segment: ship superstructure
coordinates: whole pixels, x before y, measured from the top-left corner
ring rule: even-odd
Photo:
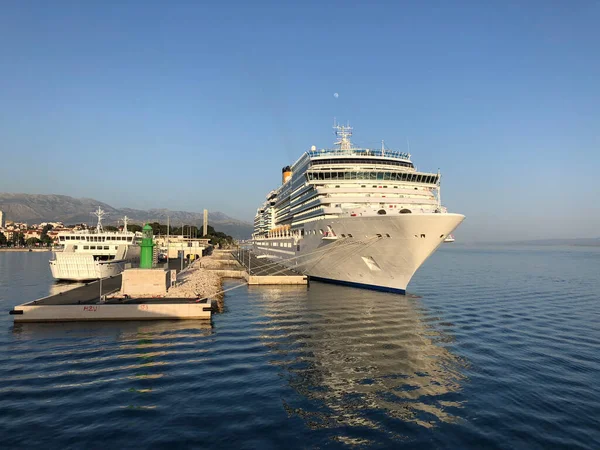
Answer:
[[[102,222],[105,212],[99,208],[93,213],[98,220],[95,230],[87,230],[76,232],[61,232],[57,235],[63,250],[54,252],[50,264],[52,274],[55,279],[74,281],[84,281],[117,275],[125,269],[126,264],[139,262],[141,234],[127,231],[127,216],[123,220],[123,231],[105,231],[102,226]]]
[[[255,216],[253,241],[255,250],[316,279],[400,292],[404,292],[412,275],[425,260],[464,219],[464,215],[448,213],[441,203],[440,173],[418,171],[413,164],[410,153],[386,149],[382,141],[381,149],[357,148],[351,144],[352,128],[348,126],[333,125],[337,138],[333,149],[318,149],[314,146],[291,165],[282,169],[282,186],[270,192]]]

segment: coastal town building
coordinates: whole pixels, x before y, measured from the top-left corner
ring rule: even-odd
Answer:
[[[190,238],[185,236],[160,236],[155,238],[156,245],[160,253],[167,255],[169,259],[177,258],[180,254],[180,252],[183,252],[184,257],[194,259],[202,257],[204,249],[208,248],[210,239]]]

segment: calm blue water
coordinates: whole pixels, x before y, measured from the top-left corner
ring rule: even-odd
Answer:
[[[14,305],[48,294],[51,282],[46,253],[0,253],[0,436],[3,448],[157,448],[161,447],[244,448],[490,448],[600,448],[600,248],[514,248],[504,247],[474,248],[447,244],[420,269],[408,289],[417,296],[400,296],[313,283],[308,290],[299,287],[235,289],[226,295],[224,312],[214,316],[212,325],[196,322],[37,324],[14,326],[7,312]]]

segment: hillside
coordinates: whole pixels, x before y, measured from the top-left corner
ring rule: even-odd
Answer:
[[[134,224],[149,221],[156,221],[166,224],[169,215],[171,223],[178,226],[182,223],[201,226],[203,218],[202,212],[173,211],[165,209],[140,210],[129,208],[116,208],[98,200],[87,198],[74,198],[69,196],[59,195],[25,194],[14,193],[0,193],[0,210],[4,212],[6,220],[33,223],[49,221],[61,221],[67,224],[82,223],[95,224],[95,219],[91,214],[99,205],[107,214],[104,224],[114,224],[126,214]],[[220,212],[209,211],[209,224],[217,230],[237,238],[249,238],[252,232],[252,224],[232,218]]]

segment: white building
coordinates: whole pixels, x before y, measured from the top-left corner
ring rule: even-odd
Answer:
[[[160,253],[167,254],[169,259],[173,259],[179,257],[179,252],[183,251],[185,259],[189,256],[192,259],[202,258],[203,250],[209,246],[209,239],[188,238],[183,236],[162,236],[154,238]]]
[[[1,210],[0,212],[0,228],[3,228],[4,226],[4,214]]]

